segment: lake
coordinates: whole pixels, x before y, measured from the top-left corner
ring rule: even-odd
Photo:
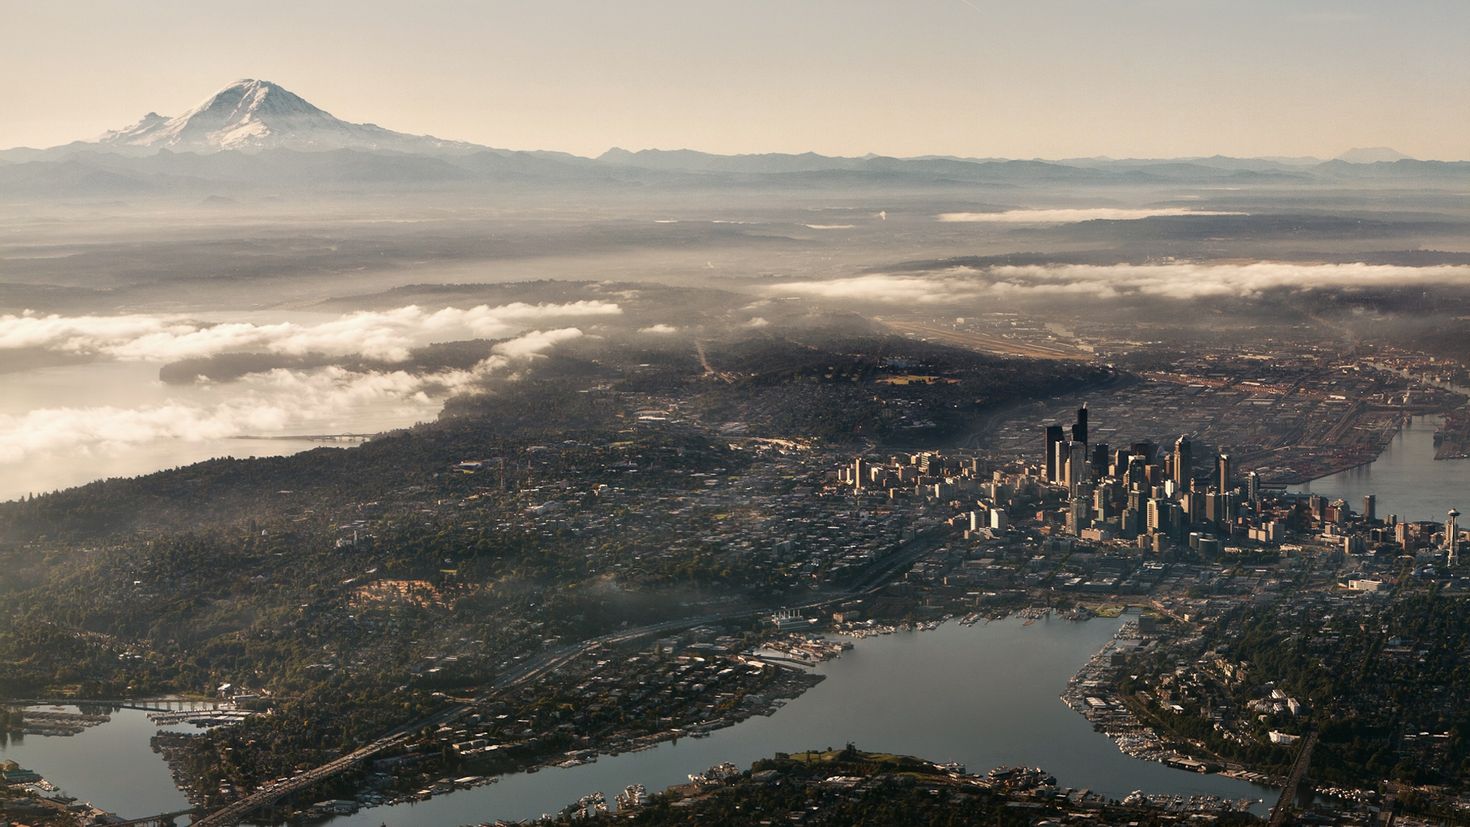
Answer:
[[[651,792],[688,781],[686,776],[727,760],[742,767],[777,752],[842,746],[850,741],[860,748],[914,755],[937,761],[959,761],[974,773],[1002,765],[1040,766],[1057,776],[1059,783],[1120,798],[1137,789],[1155,793],[1210,794],[1231,798],[1274,799],[1274,791],[1224,776],[1196,774],[1128,757],[1059,699],[1068,679],[1113,636],[1123,620],[1100,618],[1085,622],[1009,619],[967,627],[952,621],[931,632],[905,632],[857,641],[853,649],[815,669],[828,678],[769,717],[755,717],[701,739],[688,738],[570,768],[549,768],[502,777],[498,783],[418,802],[369,809],[330,821],[333,827],[360,827],[469,824],[498,819],[525,819],[556,811],[585,794],[600,790],[610,797],[632,783],[643,783]],[[130,816],[185,807],[160,758],[148,749],[151,726],[142,713],[122,712],[112,722],[71,738],[31,738],[0,752],[60,784],[69,793]]]
[[[1451,506],[1463,511],[1470,507],[1470,460],[1434,460],[1434,433],[1441,420],[1439,416],[1417,416],[1401,429],[1385,451],[1373,462],[1293,487],[1289,490],[1319,494],[1330,499],[1343,498],[1354,511],[1361,511],[1363,495],[1376,493],[1378,517],[1383,518],[1396,513],[1402,521],[1428,520],[1443,522]]]
[[[1002,765],[1040,766],[1055,774],[1062,785],[1092,789],[1120,799],[1133,790],[1257,799],[1274,797],[1273,791],[1223,776],[1195,774],[1128,757],[1059,699],[1068,679],[1111,638],[1123,620],[1098,618],[1084,623],[1047,619],[1027,625],[1019,617],[970,627],[951,622],[932,632],[911,632],[857,641],[853,649],[816,669],[828,678],[769,717],[754,717],[701,739],[686,739],[569,768],[552,768],[502,777],[498,783],[421,802],[375,808],[332,820],[333,827],[406,827],[424,824],[465,824],[498,819],[525,819],[556,811],[584,794],[599,790],[611,797],[628,785],[641,782],[651,791],[688,781],[686,776],[727,760],[742,768],[773,753],[842,746],[850,741],[860,748],[914,755],[937,761],[959,761],[974,773]]]
[[[186,726],[158,727],[141,710],[123,709],[111,711],[111,721],[90,728],[75,736],[11,736],[8,741],[0,742],[0,760],[14,760],[22,766],[36,771],[70,795],[127,818],[138,818],[186,809],[191,807],[185,796],[175,786],[167,765],[150,747],[150,736],[161,731],[199,732],[197,728]],[[76,707],[62,707],[68,711],[76,711]]]

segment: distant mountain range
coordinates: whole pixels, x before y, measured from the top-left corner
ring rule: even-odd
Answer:
[[[687,150],[610,150],[594,159],[564,153],[511,151],[343,121],[275,83],[247,78],[230,84],[185,113],[171,118],[151,112],[133,124],[98,137],[47,149],[22,148],[0,151],[0,199],[143,196],[208,196],[263,188],[273,191],[450,188],[490,184],[563,185],[695,185],[888,186],[901,184],[952,185],[1239,183],[1357,179],[1461,179],[1470,175],[1470,163],[1417,161],[1387,148],[1354,149],[1331,161],[1308,158],[1237,158],[1020,160],[939,156],[897,158],[881,156],[847,157],[778,153],[726,156]]]

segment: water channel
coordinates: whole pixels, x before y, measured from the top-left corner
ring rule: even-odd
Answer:
[[[1442,420],[1437,416],[1416,416],[1402,428],[1384,452],[1373,462],[1298,486],[1291,490],[1319,494],[1330,499],[1343,498],[1354,511],[1361,511],[1363,495],[1376,494],[1379,518],[1396,513],[1402,521],[1429,520],[1442,522],[1451,507],[1470,512],[1470,459],[1435,461],[1434,433]]]
[[[1012,618],[968,627],[952,622],[930,632],[905,632],[860,641],[844,655],[817,668],[828,679],[768,717],[756,717],[698,739],[684,739],[570,768],[551,768],[505,776],[497,783],[409,804],[375,808],[332,820],[333,827],[359,827],[468,824],[499,819],[525,819],[556,811],[584,794],[600,790],[610,797],[628,784],[643,783],[651,792],[686,780],[686,776],[727,760],[742,767],[776,752],[841,746],[850,741],[860,748],[916,755],[938,761],[959,761],[977,773],[999,765],[1041,766],[1056,775],[1061,784],[1121,798],[1137,788],[1151,793],[1212,794],[1231,798],[1272,799],[1273,791],[1227,777],[1192,773],[1128,757],[1059,699],[1069,677],[1114,634],[1122,620],[1100,618],[1080,623],[1057,619],[1028,622]],[[72,738],[26,739],[25,751],[10,756],[56,781],[74,795],[123,812],[164,810],[179,799],[159,758],[148,752],[146,733],[130,732],[135,745],[123,747],[113,729],[130,719],[116,715],[113,722]],[[121,777],[131,790],[111,801],[99,782]],[[33,740],[61,741],[60,750],[30,751]]]

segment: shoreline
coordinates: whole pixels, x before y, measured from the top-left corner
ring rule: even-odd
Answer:
[[[1092,618],[1092,612],[1084,614],[1033,605],[1023,609],[961,616],[952,614],[932,621],[850,624],[848,628],[833,628],[809,637],[831,642],[823,658],[806,661],[783,657],[778,660],[763,652],[776,653],[766,643],[788,641],[781,648],[812,651],[810,647],[781,635],[733,657],[764,663],[781,671],[783,679],[748,707],[721,718],[694,725],[611,741],[600,748],[550,756],[515,770],[488,775],[477,773],[474,767],[464,768],[464,776],[451,785],[436,784],[420,790],[374,793],[359,790],[353,799],[360,811],[414,803],[469,788],[492,784],[513,776],[548,769],[567,768],[630,752],[642,752],[682,738],[701,738],[759,715],[770,716],[826,678],[811,670],[854,645],[848,641],[906,631],[919,632],[937,629],[951,620],[966,628],[980,621],[1018,619],[1026,626],[1047,615],[1078,622]],[[1137,620],[1126,620],[1112,638],[1069,680],[1063,699],[1079,685],[1078,678],[1109,658],[1118,641],[1137,631]],[[1239,809],[1239,801],[1200,798],[1200,809]],[[1257,784],[1269,783],[1267,779],[1251,773],[1227,769],[1219,774]],[[1152,760],[1182,769],[1189,769],[1151,755],[1132,752],[1120,745],[1120,750],[1131,757]],[[193,804],[197,802],[174,774],[175,783]],[[172,774],[173,762],[166,761],[168,751],[155,748],[155,753],[161,753]],[[1070,710],[1087,714],[1068,702]],[[1102,617],[1117,617],[1108,610]]]
[[[1178,769],[1205,774],[1216,774],[1279,790],[1284,786],[1286,779],[1237,767],[1222,761],[1203,761],[1171,748],[1159,733],[1139,720],[1112,688],[1112,656],[1119,648],[1120,640],[1144,640],[1135,619],[1124,623],[1107,643],[1085,663],[1070,680],[1060,699],[1068,708],[1088,720],[1097,731],[1107,736],[1123,754],[1135,759],[1151,761]]]

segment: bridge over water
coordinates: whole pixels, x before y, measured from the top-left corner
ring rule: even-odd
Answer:
[[[40,698],[38,699],[0,699],[0,706],[17,706],[21,707],[40,706],[98,706],[140,710],[150,712],[176,712],[205,707],[224,706],[222,702],[207,700],[162,699],[158,700],[75,698]]]

